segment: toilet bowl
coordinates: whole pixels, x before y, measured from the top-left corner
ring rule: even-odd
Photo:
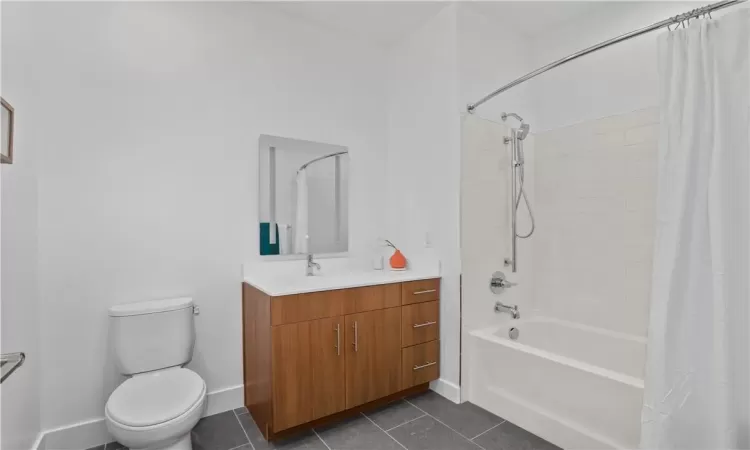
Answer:
[[[206,402],[206,384],[196,373],[184,368],[173,368],[135,376],[127,380],[116,389],[109,398],[105,410],[106,425],[115,440],[132,450],[192,450],[190,432],[204,413]]]
[[[191,430],[203,415],[206,403],[206,384],[198,374],[184,367],[191,360],[195,342],[195,329],[194,316],[199,313],[191,298],[175,298],[117,305],[110,308],[109,312],[115,359],[121,372],[129,378],[113,391],[105,405],[105,420],[107,428],[115,440],[133,450],[192,450]]]

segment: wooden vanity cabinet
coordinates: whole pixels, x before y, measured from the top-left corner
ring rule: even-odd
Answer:
[[[245,405],[265,438],[269,440],[303,425],[316,423],[359,411],[405,393],[428,389],[427,383],[439,377],[439,278],[408,282],[272,297],[243,282],[243,357]]]

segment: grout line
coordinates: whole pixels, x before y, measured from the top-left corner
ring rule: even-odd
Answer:
[[[311,429],[318,438],[325,446],[328,450],[332,450],[330,447],[322,438],[314,428]]]
[[[385,431],[388,432],[394,429],[402,426],[412,422],[426,416],[426,414],[423,414],[413,419],[407,421],[395,426],[383,431]]]
[[[452,431],[456,433],[460,436],[463,437],[469,441],[473,443],[475,443],[473,441],[461,433],[452,428],[436,417],[423,410],[409,401],[405,399],[407,402],[425,414],[448,428]]]
[[[481,433],[470,439],[472,441],[477,438],[489,432],[490,431],[506,422],[507,421],[503,419],[502,422],[499,423],[494,426],[490,427],[489,429]]]
[[[241,428],[248,442],[251,446],[252,449],[255,450],[254,444],[253,444],[249,438],[249,436],[238,416],[235,413],[235,417]]]
[[[241,444],[241,445],[234,447],[228,450],[235,450],[240,448],[248,444]],[[252,446],[252,443],[251,444]]]
[[[480,449],[483,450],[487,450],[484,447],[479,444],[475,442],[470,440],[469,442],[470,442],[476,446]]]
[[[396,439],[389,433],[381,427],[371,419],[363,413],[360,413],[366,418],[374,425],[382,431],[400,446],[405,450],[408,450],[403,444]]]

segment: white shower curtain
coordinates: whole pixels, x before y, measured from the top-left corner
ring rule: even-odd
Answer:
[[[308,208],[309,202],[307,169],[302,169],[297,173],[296,180],[296,202],[294,234],[294,253],[307,253],[309,242],[308,236],[309,232],[309,216]]]
[[[750,75],[749,66],[750,10],[741,10],[718,20],[696,20],[687,28],[667,33],[659,40],[659,65],[661,81],[661,130],[656,232],[641,444],[643,449],[715,449],[750,448],[750,334],[750,186],[750,147],[749,143]]]

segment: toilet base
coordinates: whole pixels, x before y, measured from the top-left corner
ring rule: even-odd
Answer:
[[[192,450],[192,446],[191,433],[188,433],[176,441],[166,446],[152,447],[143,448],[139,449],[131,448],[128,450]]]

